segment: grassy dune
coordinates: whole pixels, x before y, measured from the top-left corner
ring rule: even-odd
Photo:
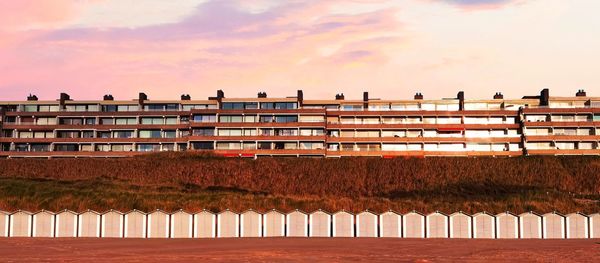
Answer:
[[[388,159],[372,158],[315,159],[309,158],[266,158],[255,160],[222,158],[200,153],[162,153],[123,159],[18,159],[0,160],[0,210],[26,209],[30,210],[47,209],[51,210],[70,209],[80,211],[88,208],[102,211],[111,208],[123,210],[138,209],[147,211],[159,208],[171,211],[181,208],[195,212],[204,208],[216,211],[227,208],[240,211],[251,208],[265,210],[274,208],[285,211],[296,209],[311,211],[316,209],[360,211],[367,209],[379,212],[391,209],[403,212],[415,209],[424,212],[439,210],[444,212],[463,211],[470,212],[487,211],[496,213],[509,210],[517,213],[532,210],[540,212],[556,211],[565,212],[581,211],[588,213],[600,211],[600,157],[463,158]]]

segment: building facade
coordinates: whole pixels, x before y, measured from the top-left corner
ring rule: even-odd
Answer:
[[[73,100],[63,92],[58,100],[42,101],[31,95],[24,101],[0,101],[0,158],[27,157],[121,157],[160,151],[204,150],[231,157],[288,156],[318,156],[322,157],[367,156],[391,157],[398,156],[510,156],[533,155],[600,155],[600,97],[588,97],[582,89],[573,97],[551,97],[546,88],[537,96],[526,96],[520,99],[506,99],[498,92],[489,100],[466,100],[463,92],[459,92],[456,98],[428,100],[418,93],[410,100],[391,100],[373,99],[365,92],[362,100],[347,100],[339,93],[334,100],[305,100],[301,89],[295,97],[269,98],[262,92],[255,98],[226,98],[222,90],[217,91],[217,96],[202,100],[192,100],[189,95],[182,95],[180,100],[165,101],[151,100],[142,92],[137,100],[119,101],[106,94],[102,100],[90,101]]]

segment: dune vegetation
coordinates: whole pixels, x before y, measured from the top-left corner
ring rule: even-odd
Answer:
[[[415,210],[425,213],[438,210],[447,213],[456,211],[475,212],[486,211],[495,213],[506,211],[517,213],[531,210],[541,212],[559,211],[564,213],[577,211],[592,213],[600,211],[600,158],[575,156],[561,157],[477,158],[346,158],[336,159],[314,158],[266,158],[252,159],[224,158],[205,153],[159,153],[128,158],[112,159],[0,159],[0,209],[10,211],[21,209],[33,211],[41,209],[54,210],[70,209],[77,211],[88,209],[102,211],[113,208],[124,211],[132,209],[147,211],[157,209],[170,210],[183,209],[192,212],[204,209],[216,211],[228,208],[237,211],[253,208],[262,211],[273,209],[288,211],[295,209],[307,211],[322,209],[331,211],[342,210],[357,212],[367,209],[378,212],[393,210],[400,212]]]

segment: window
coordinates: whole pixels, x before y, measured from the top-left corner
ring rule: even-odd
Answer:
[[[135,125],[137,122],[136,118],[115,118],[115,124],[118,125]]]
[[[26,112],[37,112],[38,110],[38,105],[24,105],[23,107],[23,111]]]
[[[272,149],[272,143],[270,142],[259,142],[257,145],[257,149],[269,150]]]
[[[106,152],[111,151],[111,146],[108,144],[96,144],[95,147],[95,151],[101,151]]]
[[[163,144],[162,147],[162,151],[174,151],[175,149],[175,145],[173,144]]]
[[[94,138],[94,131],[83,131],[82,134],[82,138]]]
[[[60,138],[80,138],[80,132],[78,131],[57,131],[57,137]]]
[[[251,123],[256,122],[256,118],[257,120],[256,116],[252,115],[248,115],[244,116],[244,122],[248,122]]]
[[[114,119],[112,118],[100,118],[100,124],[103,125],[114,125]]]
[[[50,145],[48,144],[31,144],[31,151],[34,152],[48,152],[50,149]]]
[[[119,152],[126,151],[133,151],[133,146],[129,144],[114,144],[112,145],[111,146],[111,151],[115,151]]]
[[[97,138],[111,138],[111,132],[109,131],[97,131]]]
[[[214,133],[215,129],[213,128],[197,128],[193,129],[193,136],[214,136],[215,132]]]
[[[226,122],[228,123],[233,122],[238,123],[242,122],[243,118],[241,115],[234,115],[230,116],[224,115],[226,116],[221,115],[220,117],[219,115],[219,122]]]
[[[181,116],[180,119],[180,123],[185,124],[189,123],[189,117],[187,116]]]
[[[159,130],[140,130],[139,133],[139,138],[161,138],[161,131]]]
[[[134,136],[134,131],[113,131],[113,138],[133,138]]]
[[[300,135],[303,136],[323,136],[324,134],[324,130],[322,129],[300,129]]]
[[[59,123],[63,125],[81,125],[83,124],[83,120],[80,118],[61,118],[63,119],[59,119]]]
[[[175,130],[166,130],[164,131],[163,132],[163,138],[176,138],[176,134],[177,135]]]
[[[341,105],[341,110],[346,111],[361,111],[363,108],[363,106],[361,105]]]
[[[260,116],[260,122],[263,123],[270,123],[274,121],[274,117],[272,116]]]
[[[218,132],[218,136],[241,136],[242,134],[242,130],[240,129],[219,129]]]
[[[118,105],[117,107],[117,111],[122,112],[134,111],[138,111],[139,108],[138,105]]]
[[[244,136],[256,136],[257,134],[257,130],[255,129],[245,129],[243,130]]]
[[[183,110],[185,111],[189,111],[193,109],[207,109],[208,107],[208,105],[204,104],[189,104],[185,105],[182,105]]]
[[[37,125],[56,125],[56,118],[51,118],[41,117],[36,119],[37,121]]]
[[[243,149],[249,150],[253,150],[256,149],[256,143],[252,142],[244,142],[242,145]]]
[[[214,146],[213,142],[192,142],[192,148],[196,150],[210,150],[214,149]]]
[[[382,131],[381,136],[382,137],[406,137],[406,131]]]
[[[300,142],[300,149],[315,149],[313,150],[320,149],[324,149],[324,144],[321,142]]]
[[[79,151],[79,148],[77,144],[57,144],[53,147],[55,147],[55,151]]]
[[[24,152],[29,151],[29,146],[26,144],[22,144],[18,143],[20,144],[15,144],[15,151]]]
[[[216,149],[221,150],[236,150],[241,149],[241,143],[237,142],[217,142],[216,145]]]
[[[95,125],[96,123],[96,119],[94,118],[85,118],[85,124],[88,125]]]
[[[278,136],[297,136],[298,134],[298,130],[296,129],[275,129],[275,134]]]
[[[193,120],[195,122],[210,123],[212,123],[216,122],[216,115],[194,115]]]
[[[407,145],[405,144],[383,144],[382,147],[382,151],[406,151],[407,149]]]
[[[39,105],[39,111],[42,112],[55,112],[59,111],[59,106],[57,105]]]
[[[141,120],[141,124],[148,125],[163,125],[164,123],[164,118],[160,117],[142,117]]]
[[[165,124],[170,125],[178,124],[177,123],[177,117],[166,117],[165,120]]]
[[[239,110],[244,109],[244,103],[242,102],[238,102],[234,103],[230,102],[224,102],[226,103],[222,103],[222,109],[227,110]]]
[[[102,111],[105,112],[116,112],[117,110],[117,106],[115,105],[102,105]]]
[[[19,138],[33,138],[33,133],[31,132],[26,132],[22,131],[20,132],[19,133]]]
[[[161,148],[160,144],[137,144],[137,151],[145,152],[154,151],[160,151],[161,149]]]
[[[297,122],[298,122],[298,117],[296,116],[275,116],[275,122],[280,123]]]

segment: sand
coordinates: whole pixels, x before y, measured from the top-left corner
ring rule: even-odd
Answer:
[[[0,262],[28,261],[70,261],[91,260],[95,262],[151,262],[180,261],[259,262],[347,262],[351,261],[376,262],[404,261],[413,262],[467,261],[472,262],[528,261],[549,262],[600,262],[600,239],[564,240],[467,240],[445,239],[393,239],[371,238],[258,238],[214,239],[120,239],[74,238],[59,239],[41,238],[0,238]]]

